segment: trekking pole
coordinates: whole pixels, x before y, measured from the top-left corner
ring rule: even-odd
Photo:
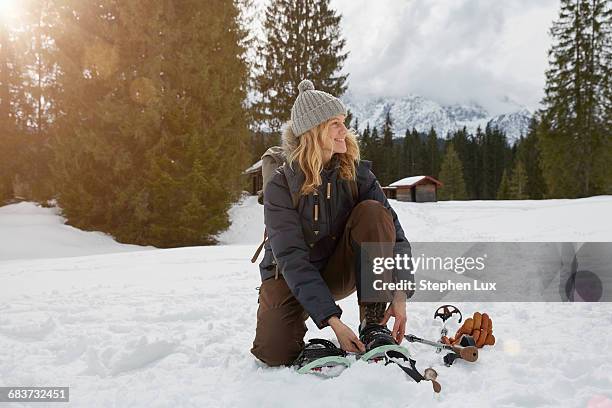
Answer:
[[[462,314],[460,310],[456,307],[452,305],[446,304],[448,305],[443,305],[438,308],[434,314],[434,320],[440,318],[442,321],[441,337],[447,336],[448,330],[446,326],[446,321],[451,318],[454,314],[458,314],[459,318],[458,323],[461,323],[462,319]],[[438,352],[442,351],[439,348],[437,351]]]
[[[478,358],[478,350],[476,346],[472,345],[452,345],[423,339],[411,334],[409,334],[404,336],[408,342],[415,343],[419,343],[432,346],[439,350],[448,350],[454,352],[455,356],[444,359],[446,364],[450,366],[456,358],[460,358],[468,362],[475,362]]]

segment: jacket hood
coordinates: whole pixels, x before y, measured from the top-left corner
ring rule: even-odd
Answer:
[[[287,158],[299,145],[299,139],[293,131],[292,126],[292,121],[288,121],[283,125],[282,130],[282,134],[281,138],[282,142],[282,146],[284,154]]]
[[[299,192],[304,181],[305,177],[298,164],[293,162],[291,166],[286,161],[283,167],[284,167],[284,171],[288,184],[289,188],[292,193]],[[281,140],[282,144],[281,144],[285,158],[289,157],[290,154],[294,152],[299,145],[299,139],[292,130],[292,121],[290,120],[282,126]]]

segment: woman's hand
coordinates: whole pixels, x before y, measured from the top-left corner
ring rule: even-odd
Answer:
[[[396,293],[392,302],[387,309],[381,324],[386,325],[390,317],[394,316],[394,325],[392,331],[392,335],[398,345],[403,341],[405,333],[407,319],[406,310],[406,294],[402,292],[396,292]]]
[[[366,351],[364,345],[350,328],[343,323],[337,316],[332,316],[328,321],[329,325],[333,330],[342,349],[348,352],[360,353],[364,353]]]

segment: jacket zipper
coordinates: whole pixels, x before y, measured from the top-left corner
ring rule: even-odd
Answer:
[[[327,193],[326,197],[327,199],[328,221],[329,234],[334,241],[336,237],[332,234],[333,219],[332,221],[331,199],[331,182],[327,182]]]
[[[317,236],[319,232],[318,222],[319,214],[319,199],[318,192],[315,191],[313,194],[314,204],[314,216],[313,214],[314,222],[314,232],[315,236]]]

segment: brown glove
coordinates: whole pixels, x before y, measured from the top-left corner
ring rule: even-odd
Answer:
[[[492,332],[492,321],[487,313],[483,313],[475,312],[472,318],[468,318],[459,329],[453,338],[449,338],[445,336],[441,339],[443,343],[448,344],[455,345],[459,343],[463,334],[469,335],[473,337],[477,347],[481,348],[485,345],[495,345],[495,338]]]

